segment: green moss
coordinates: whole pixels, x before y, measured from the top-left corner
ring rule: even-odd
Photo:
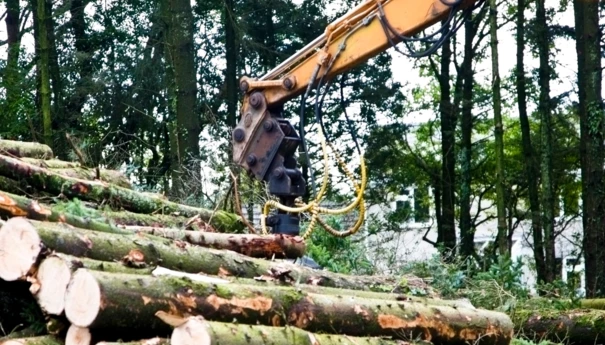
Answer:
[[[216,284],[214,288],[215,292],[215,293],[218,297],[226,299],[230,299],[233,297],[233,293],[229,290],[227,286],[222,284]]]

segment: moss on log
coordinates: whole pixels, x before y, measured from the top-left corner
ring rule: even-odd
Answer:
[[[5,345],[65,345],[65,342],[61,339],[57,337],[51,336],[37,336],[39,337],[20,338],[3,341],[0,340],[0,344]]]
[[[141,340],[137,341],[121,342],[110,342],[102,341],[97,343],[96,345],[171,345],[169,339],[167,338],[162,338],[156,337],[154,338]]]
[[[50,171],[69,177],[87,180],[97,180],[97,173],[95,169],[81,168],[51,168]],[[132,189],[132,185],[128,179],[119,171],[103,169],[99,169],[99,180],[119,186],[125,188]]]
[[[26,217],[31,219],[55,222],[62,222],[80,228],[104,232],[113,233],[129,234],[131,232],[112,225],[106,222],[100,221],[95,219],[76,216],[63,212],[56,207],[51,208],[38,203],[37,201],[29,199],[25,197],[0,191],[0,214],[12,217]]]
[[[188,217],[199,216],[221,232],[241,232],[244,226],[240,216],[220,210],[216,211],[180,204],[163,199],[153,197],[125,188],[99,181],[91,181],[68,177],[55,173],[50,170],[35,166],[11,157],[0,156],[0,175],[19,180],[23,179],[34,188],[56,194],[62,194],[71,198],[77,198],[102,203],[107,202],[115,208],[120,207],[130,211],[149,214],[159,213],[180,215]]]
[[[272,261],[248,257],[231,251],[224,251],[178,243],[150,235],[133,234],[129,235],[119,235],[73,228],[61,223],[52,223],[29,220],[37,231],[45,246],[56,251],[80,257],[84,257],[104,261],[136,260],[139,264],[160,265],[166,268],[185,272],[248,278],[253,278],[268,274],[272,274],[278,278],[291,279],[295,282],[306,284],[361,290],[383,289],[389,285],[393,291],[398,285],[396,278],[385,276],[355,276],[315,270],[286,262]]]
[[[188,217],[166,214],[153,214],[153,215],[137,213],[126,211],[98,210],[99,214],[103,217],[114,222],[117,226],[141,226],[173,228],[184,228],[188,221]]]
[[[71,323],[81,327],[113,329],[127,328],[136,329],[146,328],[155,332],[164,332],[167,325],[154,317],[159,310],[175,315],[202,315],[209,321],[230,322],[236,319],[238,323],[255,325],[260,324],[278,327],[289,325],[315,333],[335,333],[353,336],[387,336],[402,339],[422,339],[436,343],[459,344],[475,343],[486,344],[508,344],[513,334],[513,325],[508,316],[498,312],[442,306],[428,306],[418,303],[340,297],[305,293],[290,287],[268,288],[227,284],[209,284],[171,277],[149,277],[137,275],[112,274],[81,269],[74,274],[67,291],[65,313]]]
[[[304,255],[306,248],[306,244],[301,237],[278,234],[259,235],[253,234],[230,234],[173,229],[153,228],[147,228],[139,229],[140,232],[174,240],[183,241],[196,245],[209,248],[229,250],[252,257],[263,258],[298,258]]]
[[[1,139],[0,140],[0,155],[6,155],[12,157],[25,157],[41,159],[51,159],[54,155],[52,149],[48,146],[44,144],[33,142],[25,142]]]
[[[605,299],[583,299],[581,300],[580,301],[580,306],[583,308],[592,309],[605,310]]]
[[[402,342],[378,337],[357,337],[335,334],[316,334],[294,327],[274,327],[258,325],[246,325],[230,323],[209,322],[196,317],[188,317],[183,324],[176,326],[171,337],[171,345],[197,344],[202,345],[218,345],[222,344],[237,345],[289,345],[293,344],[300,345],[341,345],[345,344],[358,345],[393,345],[402,344]],[[405,343],[409,345],[413,345],[417,343]]]
[[[20,160],[25,162],[42,168],[55,169],[62,169],[77,168],[81,167],[80,163],[76,162],[65,161],[57,159],[41,159],[26,157],[21,157]]]
[[[547,340],[559,343],[572,344],[597,344],[605,341],[605,311],[589,309],[559,310],[550,309],[546,310],[516,310],[512,316],[515,327],[524,338],[531,339]]]

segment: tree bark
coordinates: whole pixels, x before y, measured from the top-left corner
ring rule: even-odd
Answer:
[[[236,345],[265,345],[269,342],[278,345],[294,344],[301,345],[341,345],[345,344],[366,345],[390,345],[401,344],[401,342],[375,337],[353,337],[345,335],[327,334],[317,334],[305,331],[295,327],[279,327],[240,325],[231,323],[209,322],[196,317],[190,317],[174,329],[171,338],[171,345],[183,345],[188,344],[211,345],[225,344]],[[405,343],[411,345],[416,343]]]
[[[515,327],[518,331],[523,332],[524,338],[533,339],[538,338],[542,340],[550,340],[558,343],[564,341],[565,344],[593,344],[602,343],[605,338],[605,311],[582,309],[580,310],[552,310],[536,313],[532,311],[518,311],[512,316]]]
[[[450,70],[451,56],[450,40],[448,38],[442,47],[441,66],[439,79],[440,89],[440,102],[439,109],[441,117],[441,133],[442,137],[441,148],[442,159],[441,176],[441,227],[437,242],[443,245],[445,250],[444,258],[448,260],[452,260],[457,241],[456,237],[455,216],[455,142],[456,120],[456,113],[451,102]]]
[[[53,152],[50,146],[44,144],[33,142],[26,142],[2,139],[0,142],[0,154],[20,158],[33,158],[40,159],[44,160],[53,158]]]
[[[25,179],[31,186],[40,190],[63,195],[72,198],[77,198],[102,203],[108,202],[115,207],[119,207],[136,212],[152,214],[161,211],[168,213],[175,213],[189,217],[198,216],[205,221],[209,221],[212,226],[223,232],[237,232],[243,230],[244,226],[239,216],[222,211],[214,211],[180,204],[159,198],[150,197],[132,190],[98,181],[81,180],[60,175],[49,170],[35,166],[7,156],[0,156],[0,174],[14,179]]]
[[[533,146],[531,140],[531,134],[529,120],[527,112],[527,100],[526,81],[524,64],[525,38],[525,4],[526,0],[517,0],[516,34],[517,44],[517,69],[516,82],[518,105],[519,116],[522,140],[522,147],[524,159],[524,165],[527,176],[529,200],[531,214],[533,247],[534,258],[536,265],[537,279],[538,283],[546,283],[546,270],[542,231],[540,208],[540,198],[538,189],[539,183],[539,163],[536,159]]]
[[[99,342],[95,345],[172,345],[169,339],[156,337],[157,338],[146,339],[138,341],[121,342],[107,342],[105,341]]]
[[[200,273],[247,278],[254,278],[269,274],[287,280],[291,277],[291,281],[306,284],[361,290],[369,290],[380,291],[397,289],[398,283],[397,278],[385,276],[353,276],[309,269],[303,266],[283,262],[252,258],[230,251],[222,251],[196,246],[185,246],[181,244],[168,242],[164,239],[138,235],[117,235],[68,227],[64,224],[26,220],[35,228],[45,247],[61,253],[103,261],[120,261],[135,263],[137,267],[161,265],[166,268],[191,273]],[[13,247],[21,245],[22,240],[11,237],[9,246]],[[18,260],[22,257],[18,253],[16,259],[5,256],[6,260]]]
[[[121,234],[130,234],[133,232],[118,228],[108,223],[88,218],[79,217],[57,210],[57,208],[50,208],[35,201],[24,197],[0,191],[0,215],[6,215],[12,217],[26,217],[31,219],[65,223],[75,227],[97,231]]]
[[[57,159],[43,159],[27,157],[19,157],[20,160],[38,167],[52,169],[62,169],[79,168],[81,167],[80,163],[76,162],[65,161]],[[4,154],[6,153],[1,153]]]
[[[555,278],[555,258],[554,211],[555,197],[553,185],[552,138],[552,132],[553,128],[550,101],[550,77],[549,54],[549,46],[550,42],[546,17],[545,0],[538,0],[536,7],[536,24],[537,44],[539,59],[539,80],[540,90],[538,106],[541,121],[540,126],[541,150],[541,159],[542,223],[544,234],[544,242],[545,263],[546,273],[545,278],[547,283],[553,282]]]
[[[586,286],[587,297],[605,296],[605,272],[604,257],[605,235],[603,231],[605,224],[604,185],[604,175],[603,166],[605,159],[604,144],[604,120],[603,101],[601,92],[602,76],[600,49],[601,33],[599,26],[599,2],[574,0],[576,47],[578,66],[578,91],[581,139],[581,161],[583,228],[583,245],[585,264]]]
[[[238,101],[237,97],[238,93],[237,70],[237,44],[235,32],[235,26],[236,16],[234,15],[235,9],[233,0],[227,0],[224,2],[223,15],[223,20],[225,31],[226,66],[225,75],[225,87],[227,107],[227,126],[230,128],[234,128],[237,123],[237,107]]]
[[[261,258],[296,258],[301,257],[305,254],[306,248],[306,244],[302,238],[278,234],[261,235],[247,234],[232,234],[214,233],[185,230],[154,228],[146,228],[141,232],[169,239],[188,242],[192,244],[215,249],[230,250],[247,256]]]
[[[291,287],[267,288],[229,284],[222,285],[198,283],[192,284],[189,280],[174,278],[157,278],[112,274],[83,270],[77,270],[68,288],[65,313],[72,324],[82,327],[119,329],[124,328],[147,329],[156,333],[166,331],[167,325],[154,315],[159,311],[179,315],[203,315],[208,320],[231,323],[235,318],[238,323],[277,326],[291,325],[311,332],[344,334],[354,336],[392,336],[396,338],[408,337],[452,344],[464,344],[480,340],[484,344],[508,344],[513,334],[513,325],[507,315],[493,311],[433,306],[404,302],[392,303],[367,299],[344,300],[337,296],[306,294]]]
[[[128,189],[132,189],[132,185],[126,176],[120,172],[115,170],[99,169],[99,176],[98,180],[116,185]],[[79,168],[52,168],[51,171],[64,176],[81,179],[88,180],[97,180],[97,173],[95,169]]]

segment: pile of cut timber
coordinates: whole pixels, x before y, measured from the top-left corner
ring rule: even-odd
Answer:
[[[2,306],[9,309],[9,316],[0,314],[0,323],[7,334],[0,342],[6,344],[109,344],[113,342],[148,344],[247,344],[405,344],[412,342],[442,344],[510,344],[514,326],[507,314],[477,309],[464,302],[406,296],[400,283],[423,285],[423,280],[413,277],[355,276],[310,269],[284,260],[303,256],[306,244],[299,237],[247,234],[239,216],[226,212],[192,207],[133,190],[125,177],[114,171],[92,172],[73,163],[53,159],[52,151],[37,144],[0,141],[0,286],[0,299],[14,297]],[[19,317],[24,326],[13,325]]]

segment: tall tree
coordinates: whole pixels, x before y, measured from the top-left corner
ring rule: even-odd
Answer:
[[[531,215],[534,259],[536,264],[537,280],[540,284],[546,282],[546,271],[542,232],[540,208],[539,183],[539,161],[535,158],[534,148],[532,144],[531,133],[527,108],[527,83],[525,75],[525,65],[524,61],[525,45],[525,16],[526,0],[517,0],[516,34],[517,46],[516,79],[516,83],[517,101],[522,140],[522,147],[524,158],[523,162],[528,182],[528,188],[529,204]]]
[[[5,20],[8,46],[6,66],[4,72],[3,85],[6,91],[6,103],[1,112],[7,121],[3,121],[0,125],[0,132],[6,136],[9,132],[8,128],[9,124],[16,122],[18,118],[17,115],[19,111],[19,97],[21,80],[19,66],[18,64],[21,50],[20,12],[19,0],[6,0],[6,15]]]
[[[552,134],[553,129],[552,120],[552,111],[550,95],[550,79],[549,50],[550,40],[546,15],[545,0],[537,0],[536,19],[536,42],[539,58],[539,68],[538,75],[540,90],[538,104],[538,110],[540,118],[541,160],[542,224],[544,232],[545,266],[546,267],[545,282],[552,282],[555,278],[555,243],[554,226],[555,196],[553,182],[553,167]]]
[[[173,162],[172,170],[173,174],[173,192],[177,195],[188,195],[183,185],[184,179],[188,181],[199,181],[199,138],[201,130],[201,124],[199,116],[196,111],[197,93],[194,40],[194,23],[191,2],[187,0],[166,0],[168,13],[167,59],[171,66],[174,80],[176,125],[172,128],[176,131],[175,152],[177,160]],[[182,171],[186,171],[186,176]]]
[[[51,98],[50,75],[50,46],[47,20],[52,16],[48,11],[49,7],[44,3],[48,0],[31,0],[32,13],[34,13],[36,54],[36,60],[38,84],[38,95],[39,97],[38,108],[42,121],[43,142],[53,148],[53,136],[51,112]]]
[[[450,39],[448,38],[442,47],[441,64],[440,72],[438,76],[440,88],[440,99],[439,110],[441,118],[441,132],[442,136],[441,151],[442,157],[441,180],[441,224],[437,242],[442,245],[446,251],[446,255],[452,255],[457,243],[455,221],[455,177],[456,157],[455,152],[456,112],[451,100],[450,67],[452,56]]]
[[[605,254],[603,250],[605,243],[605,235],[604,174],[603,167],[605,154],[603,142],[604,138],[604,116],[601,84],[602,80],[601,53],[600,45],[602,32],[599,27],[599,5],[597,1],[574,0],[576,47],[578,70],[578,88],[581,146],[580,150],[581,159],[583,217],[583,243],[585,263],[586,289],[588,297],[605,296]]]
[[[494,133],[496,149],[496,187],[497,225],[498,233],[497,235],[499,252],[502,257],[508,255],[507,232],[504,183],[504,169],[503,165],[504,157],[503,131],[502,116],[501,84],[499,72],[499,63],[497,29],[498,29],[497,15],[498,13],[496,0],[489,0],[490,12],[489,20],[490,24],[490,39],[492,72],[492,84],[494,117]]]
[[[227,125],[230,127],[235,127],[237,120],[238,89],[237,76],[237,50],[236,33],[235,29],[236,23],[234,0],[225,0],[223,7],[223,21],[225,29],[225,47],[226,55],[225,85],[227,108]]]

